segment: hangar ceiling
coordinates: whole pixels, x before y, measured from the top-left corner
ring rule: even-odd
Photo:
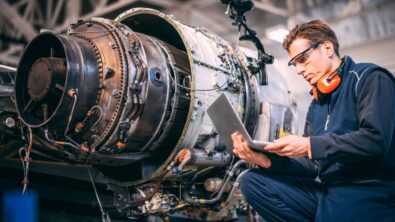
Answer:
[[[237,42],[238,33],[237,28],[231,25],[229,20],[225,14],[226,6],[220,3],[221,0],[90,0],[0,0],[0,63],[16,66],[23,49],[29,41],[43,29],[50,30],[59,33],[65,32],[70,24],[75,22],[79,19],[87,19],[91,17],[101,17],[114,18],[122,12],[133,7],[150,7],[173,15],[182,22],[195,26],[204,27],[233,42]],[[268,30],[279,28],[292,28],[295,24],[315,19],[324,19],[334,28],[338,35],[341,46],[349,51],[362,45],[395,36],[395,0],[336,0],[332,1],[316,0],[255,0],[255,9],[247,14],[247,22],[258,34],[267,50],[279,58],[287,56],[281,48],[281,44],[268,38]]]

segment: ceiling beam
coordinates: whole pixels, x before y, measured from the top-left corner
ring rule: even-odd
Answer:
[[[67,24],[75,22],[79,18],[81,10],[82,5],[81,7],[82,1],[80,0],[68,0],[65,5],[66,9],[66,12],[67,16],[65,20],[66,25]]]
[[[8,64],[14,66],[16,66],[18,63],[20,58],[18,57],[20,56],[7,56],[0,54],[0,62],[3,63]]]
[[[52,15],[52,17],[50,23],[50,27],[54,27],[59,18],[60,13],[64,5],[64,0],[58,0],[56,4],[55,9]]]
[[[0,72],[16,72],[17,70],[17,68],[15,67],[8,66],[4,65],[0,65]]]
[[[37,32],[32,25],[27,22],[24,18],[20,16],[18,12],[4,0],[0,0],[0,15],[9,21],[16,29],[20,30],[25,38],[29,41],[31,41],[37,34]]]

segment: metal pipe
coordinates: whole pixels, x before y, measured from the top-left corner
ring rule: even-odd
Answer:
[[[239,175],[236,180],[233,184],[232,188],[225,202],[225,204],[226,206],[229,202],[234,193],[234,191],[235,191],[238,186],[239,188],[239,182],[243,176],[243,175],[249,171],[251,170],[249,169],[246,170],[239,174]]]
[[[235,163],[235,164],[230,171],[227,172],[227,176],[218,193],[215,198],[209,199],[199,199],[190,197],[188,193],[186,192],[183,193],[183,197],[185,201],[191,204],[211,204],[215,203],[220,200],[224,192],[225,188],[233,176],[235,172],[239,167],[239,166],[243,164],[247,164],[248,163],[244,160],[239,160],[239,161]]]
[[[44,132],[45,138],[49,141],[56,145],[65,145],[73,147],[73,148],[78,150],[78,147],[71,143],[66,142],[62,141],[56,141],[50,138],[49,137],[48,133],[48,129],[45,129]]]
[[[65,138],[76,146],[80,145],[79,144],[67,135],[71,123],[73,118],[75,108],[77,101],[77,90],[74,90],[74,88],[71,92],[74,100],[73,103],[73,105],[69,116],[68,119],[67,125],[65,130],[64,133]]]

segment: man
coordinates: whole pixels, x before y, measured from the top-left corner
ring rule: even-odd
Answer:
[[[251,150],[238,133],[232,134],[235,155],[260,167],[250,171],[242,178],[241,189],[246,199],[261,216],[268,221],[395,221],[395,87],[393,75],[381,67],[371,64],[357,64],[349,57],[340,58],[337,37],[328,25],[317,20],[294,27],[284,41],[283,45],[291,59],[288,65],[294,65],[297,71],[313,88],[315,99],[311,102],[306,120],[304,136],[290,135],[277,140],[264,148],[270,153],[265,155]]]

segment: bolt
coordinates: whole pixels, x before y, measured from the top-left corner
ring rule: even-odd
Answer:
[[[117,97],[119,96],[120,92],[118,89],[114,89],[112,92],[112,96]]]
[[[109,42],[109,44],[112,48],[113,49],[117,48],[117,47],[116,43],[112,42]]]
[[[4,122],[7,127],[10,128],[14,128],[16,124],[15,120],[11,117],[7,117]]]

